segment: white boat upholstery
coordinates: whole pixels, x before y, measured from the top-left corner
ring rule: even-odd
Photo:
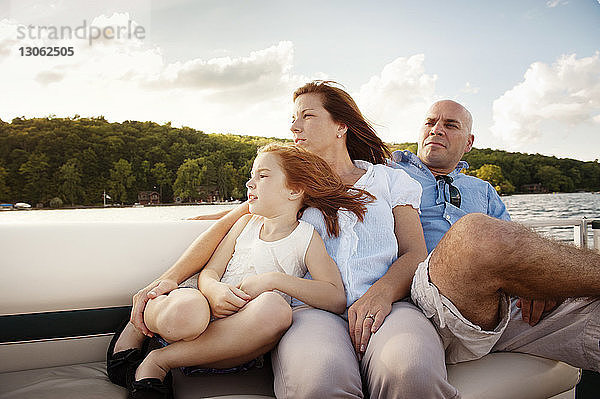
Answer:
[[[105,352],[113,330],[127,312],[133,294],[172,264],[184,250],[211,222],[199,221],[167,222],[21,223],[16,224],[0,223],[0,265],[3,275],[0,281],[0,398],[28,399],[41,398],[126,398],[125,390],[110,383],[104,371]],[[521,354],[495,353],[478,360],[448,367],[449,381],[460,389],[463,398],[574,398],[574,387],[579,380],[580,370],[563,363]],[[272,374],[269,367],[238,374],[185,377],[176,371],[174,376],[176,398],[249,398],[272,397]]]

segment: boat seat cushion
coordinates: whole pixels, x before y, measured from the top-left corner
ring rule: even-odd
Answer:
[[[563,363],[532,356],[507,353],[495,353],[478,360],[448,367],[449,381],[460,389],[463,398],[507,398],[518,399],[549,398],[572,389],[579,380],[579,370]],[[126,399],[126,389],[111,384],[106,375],[104,361],[83,364],[30,370],[0,374],[0,399],[61,399],[66,398],[113,399]],[[175,399],[224,398],[248,399],[253,398],[273,398],[272,373],[270,366],[235,374],[209,375],[186,377],[178,369],[174,373]],[[515,384],[514,381],[527,381],[523,384]]]

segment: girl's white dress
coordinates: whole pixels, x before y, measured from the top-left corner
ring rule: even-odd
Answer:
[[[235,286],[248,276],[272,272],[279,272],[302,278],[306,273],[305,255],[315,228],[310,224],[301,220],[298,225],[287,237],[271,242],[262,240],[259,235],[264,222],[261,216],[253,215],[236,240],[234,251],[220,282]],[[197,288],[197,273],[180,285],[180,287]],[[291,298],[282,293],[283,297],[291,304]]]

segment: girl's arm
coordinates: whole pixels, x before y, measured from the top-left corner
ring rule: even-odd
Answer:
[[[338,267],[331,257],[327,254],[323,240],[317,232],[314,231],[305,256],[305,262],[313,280],[301,278],[278,272],[265,273],[247,278],[238,286],[254,298],[264,291],[279,290],[309,305],[336,313],[343,313],[346,308],[346,296]]]
[[[152,335],[143,322],[143,312],[148,300],[167,293],[177,288],[178,284],[198,271],[205,265],[222,239],[241,216],[248,213],[248,203],[245,202],[234,209],[201,234],[197,238],[171,267],[158,278],[134,295],[133,300],[133,306],[131,316],[131,322],[144,334],[150,336]]]
[[[198,280],[198,288],[204,294],[208,301],[213,315],[220,318],[235,313],[251,299],[250,295],[235,287],[220,282],[220,281],[233,254],[235,249],[235,242],[251,218],[251,215],[244,215],[234,225],[221,242],[208,262],[205,267],[200,273]]]
[[[409,205],[403,205],[393,208],[395,236],[398,244],[398,257],[385,274],[369,288],[370,289],[348,309],[349,331],[357,353],[361,356],[368,343],[371,334],[377,331],[391,310],[392,303],[410,295],[410,289],[413,277],[417,267],[427,256],[427,251],[419,216],[417,211]],[[373,315],[373,319],[366,316]]]

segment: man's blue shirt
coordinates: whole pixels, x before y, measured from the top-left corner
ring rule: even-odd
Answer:
[[[453,179],[452,184],[459,189],[461,196],[460,209],[450,203],[450,196],[448,183],[443,180],[437,180],[430,170],[422,162],[417,156],[409,151],[404,151],[395,151],[392,155],[392,162],[388,166],[405,170],[409,175],[420,183],[423,189],[420,208],[421,214],[420,216],[428,252],[432,251],[449,228],[454,223],[461,217],[468,213],[481,213],[504,220],[511,220],[504,204],[494,188],[487,182],[460,172],[469,167],[465,161],[460,161],[455,170],[448,174]]]

